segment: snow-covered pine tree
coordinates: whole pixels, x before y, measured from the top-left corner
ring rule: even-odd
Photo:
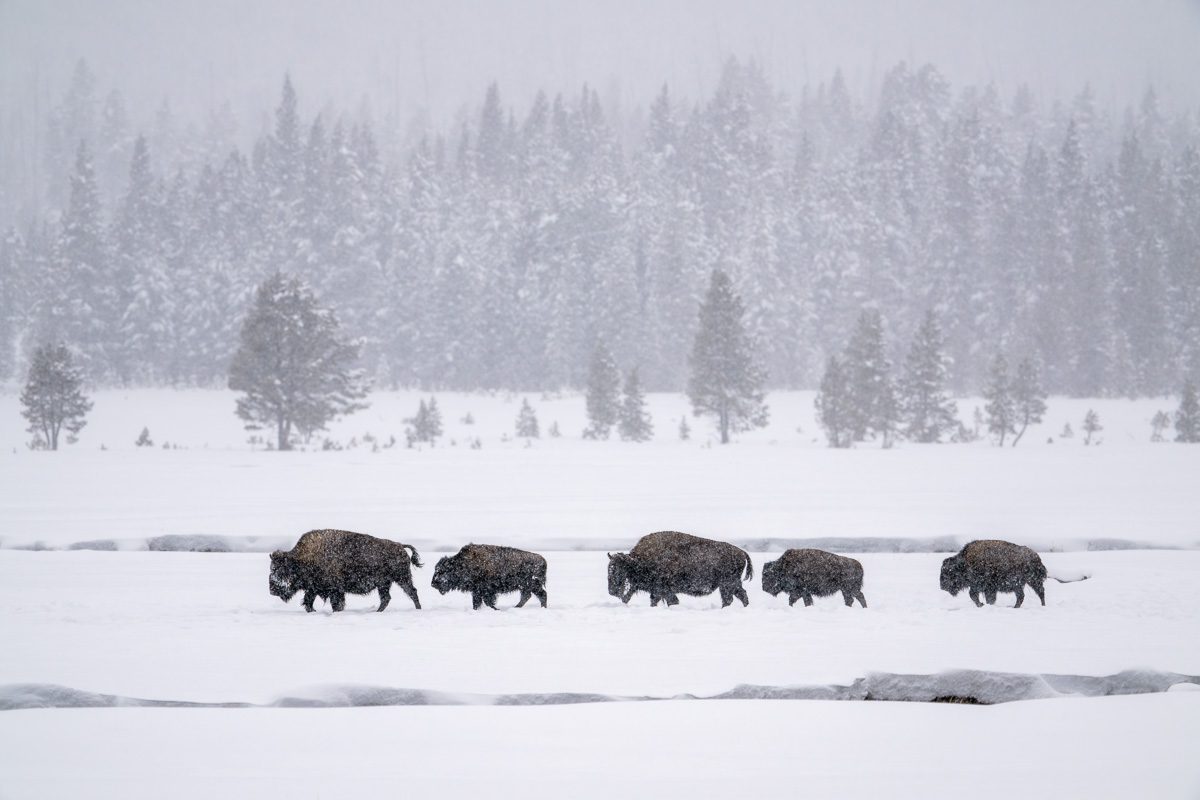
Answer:
[[[1170,415],[1162,410],[1158,410],[1154,415],[1151,421],[1152,431],[1151,441],[1156,443],[1164,441],[1164,432],[1170,428],[1172,423]]]
[[[624,387],[624,395],[619,412],[618,432],[622,440],[638,442],[648,441],[653,435],[653,424],[645,405],[645,397],[640,385],[638,367],[631,370],[626,379]]]
[[[437,439],[441,437],[443,433],[443,422],[441,413],[437,403],[436,397],[431,396],[426,406],[426,433],[430,442],[435,443]]]
[[[682,441],[688,441],[690,438],[690,427],[687,422],[686,415],[681,417],[678,432],[679,439]]]
[[[926,443],[939,442],[942,436],[956,431],[959,426],[955,404],[946,393],[947,361],[944,352],[944,340],[935,314],[929,309],[917,333],[905,362],[905,372],[900,384],[900,407],[904,435],[913,441]]]
[[[819,391],[814,402],[819,421],[825,431],[829,446],[835,448],[849,448],[853,441],[853,400],[846,368],[842,360],[837,355],[831,355],[827,360]]]
[[[1194,382],[1188,379],[1184,386],[1179,407],[1175,413],[1174,421],[1176,433],[1175,441],[1183,443],[1200,443],[1200,401],[1197,396],[1197,390]]]
[[[715,416],[722,445],[729,442],[731,434],[767,425],[768,409],[764,402],[763,384],[766,377],[758,363],[743,321],[744,309],[729,277],[722,270],[714,270],[706,297],[699,310],[699,326],[694,342],[690,360],[691,374],[688,384],[688,394],[695,414]]]
[[[70,200],[62,219],[61,235],[58,246],[63,284],[53,288],[55,298],[45,298],[57,308],[49,333],[78,348],[82,369],[93,377],[108,377],[111,372],[111,355],[116,343],[120,311],[117,296],[118,282],[113,280],[109,249],[103,225],[103,213],[90,152],[85,141],[80,141],[76,152],[75,169],[70,182]]]
[[[68,443],[86,424],[86,416],[93,406],[83,393],[81,370],[75,366],[71,353],[64,344],[42,344],[34,352],[26,383],[21,395],[22,415],[29,423],[28,431],[34,435],[35,446],[57,451],[61,432],[64,428],[68,433]]]
[[[849,386],[849,404],[851,430],[855,441],[864,441],[868,435],[880,434],[886,447],[890,445],[890,434],[895,428],[898,413],[894,387],[890,374],[890,363],[885,352],[882,317],[877,309],[868,308],[861,312],[844,357],[844,366]]]
[[[359,355],[359,345],[343,339],[339,324],[332,311],[320,307],[315,296],[300,280],[277,272],[258,287],[253,307],[242,324],[239,347],[229,368],[228,388],[245,393],[237,399],[236,410],[248,431],[270,426],[275,429],[278,450],[291,449],[294,432],[306,436],[324,427],[331,420],[366,407],[367,383],[361,371],[352,367]]]
[[[1035,363],[1028,356],[1019,361],[1016,375],[1011,392],[1013,403],[1015,436],[1011,446],[1016,447],[1029,425],[1040,423],[1047,409],[1045,401],[1047,396],[1041,385],[1039,372]]]
[[[989,372],[989,382],[984,391],[984,397],[987,401],[985,408],[989,433],[998,438],[998,444],[1002,447],[1008,435],[1015,432],[1014,425],[1016,417],[1015,404],[1012,395],[1007,361],[1003,355],[998,353],[992,363]]]
[[[620,374],[611,353],[602,340],[594,347],[590,361],[587,381],[586,408],[589,423],[583,434],[586,439],[607,439],[613,426],[617,424],[620,408]]]
[[[540,438],[539,426],[536,414],[528,399],[524,397],[516,422],[516,435],[521,438],[529,439]]]
[[[416,443],[429,441],[428,434],[428,407],[422,398],[416,413],[413,417],[404,419],[406,424],[405,437],[410,448]]]
[[[1089,409],[1086,413],[1083,424],[1083,430],[1085,433],[1084,445],[1090,445],[1093,441],[1093,437],[1104,429],[1100,422],[1099,416],[1093,409]],[[1099,445],[1099,439],[1095,442]]]

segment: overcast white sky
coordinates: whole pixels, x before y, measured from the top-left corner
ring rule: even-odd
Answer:
[[[102,87],[121,86],[132,109],[152,109],[169,93],[175,108],[193,112],[228,96],[239,110],[273,106],[283,71],[292,71],[306,112],[330,100],[344,108],[369,93],[378,111],[396,103],[406,115],[425,105],[441,122],[464,104],[477,104],[488,81],[498,79],[505,99],[524,109],[537,88],[576,90],[585,80],[626,103],[641,102],[667,80],[678,94],[695,97],[709,91],[725,55],[754,56],[784,90],[825,78],[839,65],[857,88],[869,88],[884,69],[901,59],[935,62],[955,84],[994,81],[1006,92],[1024,81],[1051,97],[1070,98],[1089,80],[1102,104],[1134,101],[1152,81],[1167,107],[1200,108],[1200,0],[1005,0],[1001,3],[952,0],[813,2],[798,0],[608,0],[602,3],[579,0],[430,0],[0,0],[0,91],[12,97],[30,87],[35,66],[56,99],[76,57],[87,57]]]

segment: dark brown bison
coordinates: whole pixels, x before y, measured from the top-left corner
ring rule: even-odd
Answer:
[[[514,591],[522,593],[516,607],[522,607],[533,596],[537,596],[543,608],[547,606],[547,594],[545,586],[547,574],[547,563],[544,557],[535,553],[504,546],[467,544],[455,555],[441,558],[437,563],[431,585],[443,595],[452,590],[472,593],[472,606],[477,610],[484,604],[493,609],[498,595]]]
[[[861,563],[857,560],[816,549],[787,549],[777,561],[766,562],[762,569],[762,586],[764,591],[773,596],[787,591],[790,605],[802,598],[805,606],[813,606],[813,596],[824,597],[841,591],[846,606],[852,606],[855,599],[865,608],[866,604],[862,589],[864,572]]]
[[[663,599],[668,607],[678,603],[677,594],[703,596],[719,589],[723,607],[729,606],[735,596],[748,606],[748,597],[742,585],[742,574],[748,581],[753,575],[752,561],[744,551],[728,543],[671,531],[650,533],[641,538],[629,553],[609,554],[608,582],[610,595],[618,597],[626,604],[636,591],[648,591],[653,607]]]
[[[415,547],[363,534],[339,530],[314,530],[304,534],[291,551],[272,552],[269,585],[270,593],[287,602],[298,592],[303,592],[303,604],[306,611],[313,612],[313,601],[318,597],[329,600],[335,613],[344,609],[346,593],[365,594],[377,589],[381,601],[377,611],[383,611],[389,603],[391,583],[396,582],[411,599],[417,609],[421,608],[417,593],[412,581],[410,565],[422,567]]]
[[[983,606],[978,594],[982,592],[988,604],[994,604],[997,592],[1014,592],[1016,596],[1016,607],[1020,607],[1024,599],[1024,585],[1029,585],[1045,606],[1044,583],[1048,573],[1038,554],[1031,549],[1002,540],[976,540],[965,545],[959,553],[944,560],[941,568],[940,583],[941,589],[955,596],[964,588],[968,589],[969,595],[976,606]]]

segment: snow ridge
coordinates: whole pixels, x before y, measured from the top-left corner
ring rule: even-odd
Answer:
[[[1128,670],[1107,676],[1005,673],[974,670],[955,670],[927,675],[872,673],[847,685],[773,686],[742,684],[717,695],[631,696],[570,692],[498,694],[460,693],[362,685],[332,685],[312,687],[265,703],[233,702],[203,702],[138,698],[90,692],[53,684],[13,684],[0,686],[0,711],[53,708],[339,708],[396,706],[444,706],[459,705],[534,706],[665,700],[810,700],[920,702],[945,702],[988,705],[1025,700],[1160,693],[1182,688],[1200,687],[1200,676],[1148,670]]]

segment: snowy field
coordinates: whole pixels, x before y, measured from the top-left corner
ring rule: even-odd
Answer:
[[[262,550],[290,543],[311,527],[340,527],[382,535],[428,548],[448,549],[485,539],[552,549],[625,547],[647,531],[672,528],[747,543],[827,537],[1007,538],[1045,550],[1080,548],[1105,539],[1190,547],[1200,546],[1200,448],[1150,441],[1150,419],[1158,409],[1174,410],[1176,400],[1050,400],[1045,424],[1029,430],[1018,448],[999,449],[983,441],[961,445],[901,445],[886,451],[871,443],[851,451],[830,451],[815,422],[811,392],[769,394],[772,423],[728,446],[713,445],[711,422],[689,418],[693,439],[680,442],[676,430],[688,407],[682,395],[650,396],[657,437],[647,444],[583,441],[584,401],[580,395],[532,399],[544,432],[557,421],[563,438],[541,438],[528,447],[512,435],[521,396],[440,394],[446,434],[436,449],[408,450],[403,445],[404,418],[414,414],[420,394],[376,393],[369,409],[337,423],[327,436],[343,447],[357,441],[355,449],[281,453],[250,448],[228,391],[100,392],[79,443],[57,453],[30,452],[15,395],[0,398],[0,548],[107,540],[143,549],[145,538],[166,535],[200,535],[261,538],[239,546]],[[1080,423],[1088,408],[1096,409],[1105,428],[1100,446],[1084,447]],[[148,426],[155,448],[133,447],[141,428]],[[385,444],[393,435],[402,443],[374,452],[365,435]],[[964,420],[981,401],[961,401]],[[1072,440],[1058,438],[1067,422],[1077,433]],[[185,449],[162,450],[164,441]]]
[[[433,703],[380,708],[82,708],[0,711],[0,797],[257,796],[269,789],[298,798],[384,791],[461,796],[487,788],[496,796],[527,796],[530,781],[546,796],[609,796],[618,788],[633,796],[696,797],[804,792],[808,796],[980,796],[1196,797],[1200,784],[1194,746],[1200,734],[1200,691],[1184,691],[1200,672],[1200,614],[1194,598],[1200,554],[1191,550],[1047,553],[1051,575],[1090,574],[1089,581],[1048,585],[1048,605],[1013,609],[1011,594],[983,610],[937,590],[938,554],[864,554],[868,609],[845,608],[837,597],[796,609],[751,587],[751,606],[719,609],[714,599],[684,598],[678,608],[653,610],[641,595],[627,607],[606,595],[604,553],[549,553],[550,608],[513,609],[514,595],[503,598],[499,612],[472,612],[465,594],[439,595],[428,587],[431,566],[415,571],[424,609],[416,612],[402,597],[377,615],[374,596],[352,596],[342,615],[322,606],[312,615],[266,594],[267,559],[261,554],[0,551],[1,705],[71,696],[48,686],[158,701],[342,706],[363,703]],[[794,686],[833,692],[863,677],[874,697],[928,699],[931,691],[990,699],[1043,698],[988,706],[780,699],[635,701],[631,698],[720,695],[762,697]],[[1125,670],[1102,691],[1135,691],[1156,673],[1169,693],[1089,698],[1079,676],[1108,676]],[[558,706],[550,693],[585,693],[609,702]],[[500,695],[539,707],[496,707]],[[977,669],[923,681],[907,677]]]
[[[93,797],[429,796],[666,797],[764,796],[859,797],[1200,797],[1200,690],[1200,607],[1196,603],[1200,558],[1200,448],[1149,441],[1149,418],[1175,401],[1051,401],[1046,423],[1013,449],[974,444],[829,451],[814,424],[811,393],[771,394],[772,425],[727,447],[713,446],[707,421],[690,419],[692,441],[676,437],[683,397],[651,396],[657,438],[649,444],[581,441],[582,397],[532,398],[544,431],[557,420],[564,437],[525,444],[510,435],[521,397],[439,394],[447,431],[436,449],[374,448],[363,439],[401,439],[418,394],[375,394],[372,408],[337,424],[328,436],[347,450],[276,453],[247,445],[228,392],[101,392],[80,442],[59,453],[29,452],[14,396],[0,399],[0,710],[0,733],[0,798]],[[1051,575],[1087,581],[1047,585],[1048,605],[1011,609],[1012,595],[983,610],[938,591],[938,552],[862,552],[868,609],[846,609],[835,596],[805,610],[760,592],[761,565],[794,539],[845,537],[852,549],[942,549],[981,535],[1011,539],[1040,548]],[[427,565],[414,574],[424,610],[399,595],[378,615],[375,596],[351,596],[344,614],[308,613],[267,594],[265,549],[290,545],[307,528],[351,528],[417,544]],[[683,598],[679,607],[652,609],[641,594],[626,607],[606,594],[605,554],[659,528],[676,528],[746,543],[756,564],[749,608],[720,609],[717,598]],[[470,540],[538,548],[549,558],[549,606],[472,612],[466,595],[439,596],[428,585],[437,556]],[[206,536],[242,553],[145,552],[158,536]],[[1101,415],[1103,444],[1085,448],[1078,428],[1088,407]],[[852,700],[929,698],[947,694],[998,703],[986,706]],[[1130,542],[1179,548],[1088,551]],[[132,446],[144,425],[157,443],[152,450]],[[87,540],[119,552],[66,549]],[[266,706],[253,708],[178,707],[188,703]],[[1066,421],[1076,438],[1058,438]],[[144,700],[173,707],[131,707]]]

